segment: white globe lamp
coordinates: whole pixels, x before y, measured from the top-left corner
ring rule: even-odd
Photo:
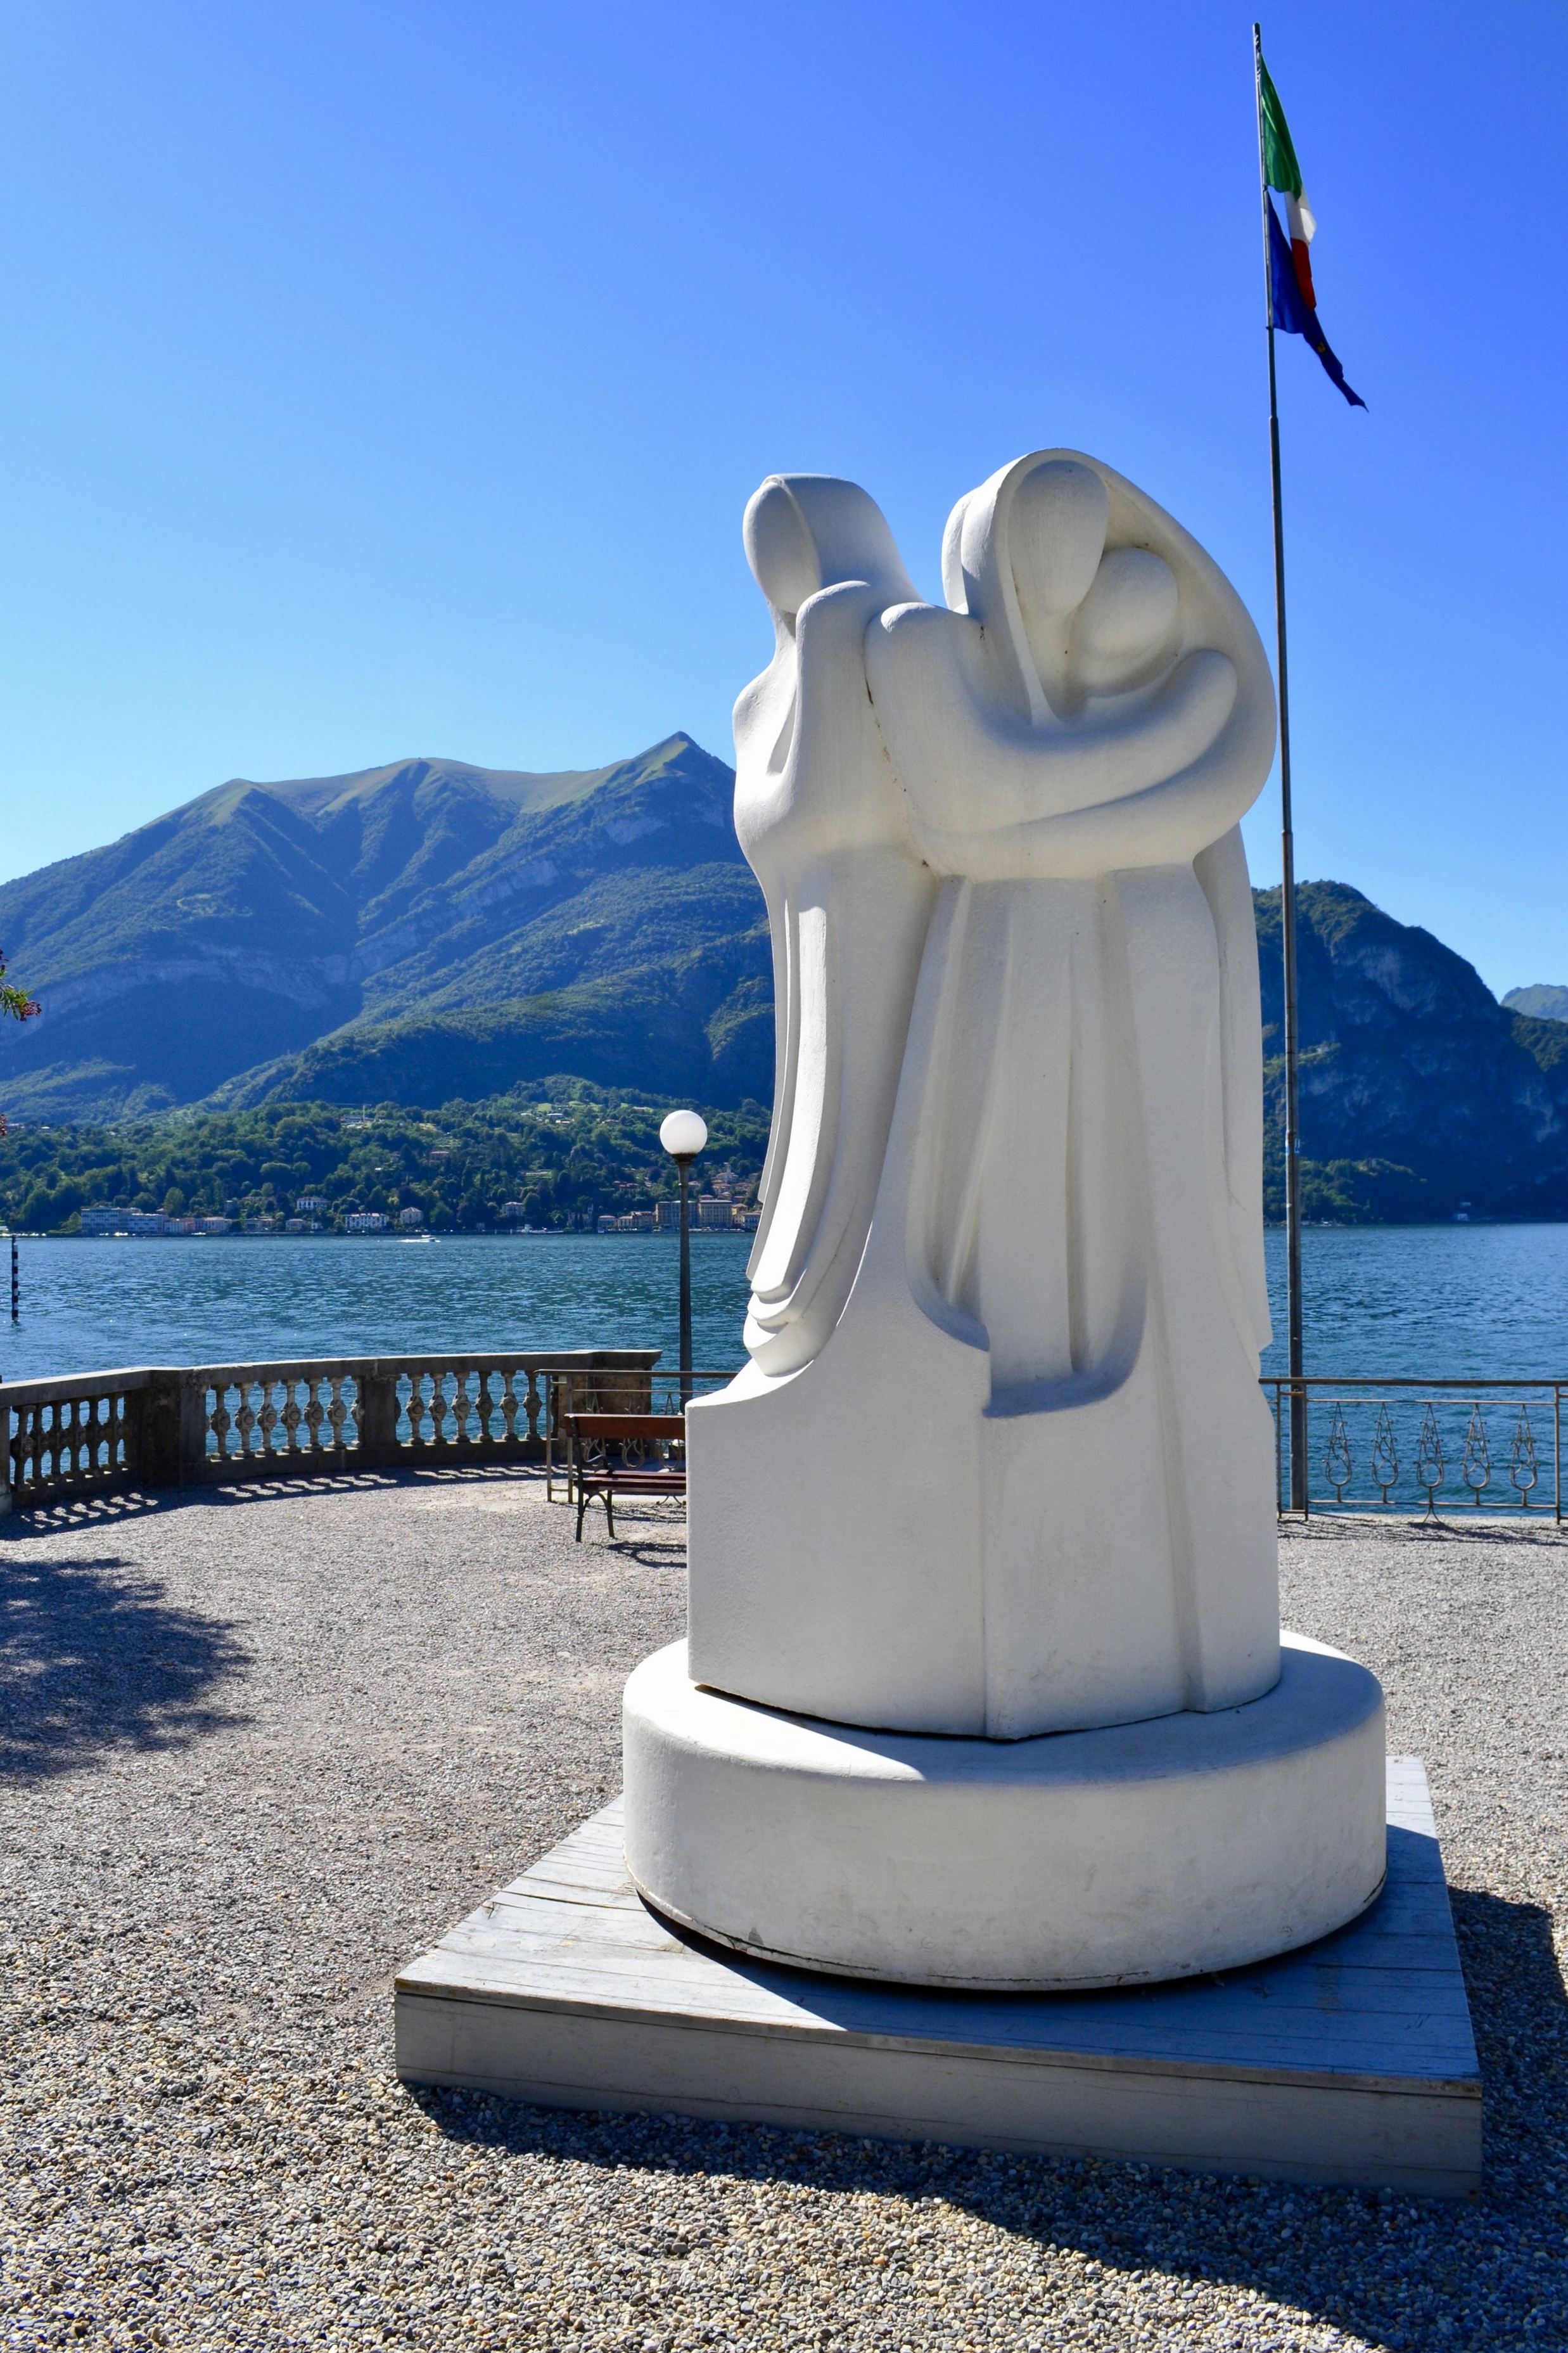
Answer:
[[[689,1160],[704,1150],[708,1140],[708,1129],[700,1115],[691,1110],[678,1110],[666,1116],[660,1126],[660,1142],[665,1151],[679,1161]]]

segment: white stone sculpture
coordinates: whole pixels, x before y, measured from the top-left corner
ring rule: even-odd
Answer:
[[[776,624],[775,659],[737,703],[737,829],[767,895],[775,959],[779,1073],[742,1377],[689,1410],[690,1642],[641,1669],[627,1692],[627,1860],[653,1901],[722,1939],[826,1968],[969,1984],[1097,1982],[1215,1968],[1325,1932],[1369,1902],[1382,1877],[1382,1697],[1364,1670],[1299,1646],[1280,1675],[1270,1420],[1256,1380],[1268,1325],[1261,1231],[1261,1052],[1255,929],[1238,821],[1266,780],[1275,732],[1271,681],[1253,625],[1216,566],[1155,503],[1095,460],[1057,450],[1021,458],[958,504],[943,546],[944,610],[914,596],[882,515],[862,491],[826,477],[773,477],[747,508],[746,549]]]
[[[747,554],[775,621],[776,658],[737,702],[737,833],[767,897],[773,942],[778,1041],[775,1110],[761,1191],[765,1206],[750,1268],[753,1294],[744,1338],[755,1363],[771,1377],[793,1372],[815,1357],[840,1318],[860,1259],[876,1197],[936,880],[914,844],[904,801],[868,699],[865,661],[866,630],[886,608],[916,599],[880,510],[860,489],[828,477],[769,480],[748,505],[743,527]]]

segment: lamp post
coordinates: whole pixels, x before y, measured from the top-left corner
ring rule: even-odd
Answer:
[[[705,1146],[709,1136],[705,1123],[697,1113],[684,1109],[668,1114],[659,1130],[661,1145],[677,1163],[679,1175],[679,1361],[682,1409],[689,1402],[692,1349],[689,1245],[689,1172],[692,1160]]]

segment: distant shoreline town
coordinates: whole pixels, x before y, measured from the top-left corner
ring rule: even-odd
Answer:
[[[394,1213],[368,1210],[331,1217],[331,1205],[319,1196],[304,1196],[296,1202],[296,1214],[174,1216],[106,1207],[83,1209],[75,1235],[24,1235],[23,1239],[109,1239],[201,1238],[226,1236],[388,1235],[429,1238],[424,1211],[414,1206]],[[692,1230],[755,1231],[761,1213],[725,1194],[700,1195],[691,1205],[690,1223]],[[679,1233],[679,1203],[663,1200],[646,1209],[600,1216],[588,1230],[599,1234]],[[505,1203],[496,1227],[479,1226],[468,1230],[476,1234],[558,1236],[569,1229],[532,1225],[523,1203]]]

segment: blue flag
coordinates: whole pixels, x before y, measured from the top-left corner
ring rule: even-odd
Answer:
[[[1309,301],[1301,285],[1290,246],[1270,199],[1267,204],[1268,229],[1272,322],[1279,330],[1302,336],[1317,354],[1326,373],[1350,404],[1365,408],[1366,405],[1347,383],[1340,362],[1329,344],[1319,322],[1315,307]]]

